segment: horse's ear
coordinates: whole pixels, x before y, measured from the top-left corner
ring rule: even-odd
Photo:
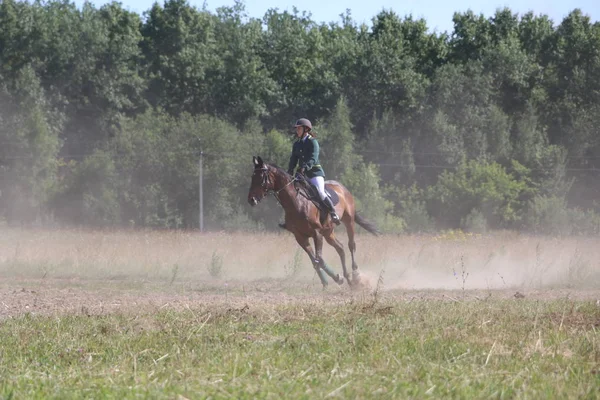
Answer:
[[[261,157],[259,156],[257,157],[258,165],[261,166],[264,164],[264,163]]]
[[[253,156],[253,163],[255,167],[258,167],[259,163],[256,156]]]

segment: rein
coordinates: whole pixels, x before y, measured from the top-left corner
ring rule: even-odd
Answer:
[[[283,207],[283,206],[279,198],[279,193],[285,189],[290,185],[296,182],[300,182],[303,180],[294,177],[286,184],[278,190],[268,189],[266,188],[272,183],[270,177],[268,173],[268,169],[262,167],[261,171],[264,175],[263,176],[263,181],[261,185],[265,190],[267,195],[272,194],[276,199],[279,204]],[[297,187],[296,190],[296,195],[300,194],[303,197],[310,201],[313,201],[308,193],[306,193],[306,188],[301,189]],[[317,205],[318,209],[320,207]]]
[[[279,190],[267,189],[267,187],[271,182],[270,177],[268,173],[268,169],[265,168],[261,170],[265,174],[263,178],[263,181],[261,186],[266,190],[267,195],[271,194],[275,197],[279,204],[283,207],[279,198],[279,193],[284,190],[284,189],[298,180],[294,177],[286,184],[281,188]]]
[[[272,194],[275,198],[280,206],[284,209],[284,207],[279,197],[279,193],[284,190],[290,185],[296,182],[303,182],[310,187],[310,184],[306,180],[306,178],[299,179],[295,176],[287,183],[277,190],[269,189],[269,186],[274,186],[268,167],[264,167],[260,169],[262,176],[262,181],[261,185],[264,190],[266,195]],[[296,197],[300,195],[310,202],[312,202],[318,210],[324,211],[323,206],[319,203],[314,194],[312,195],[307,191],[309,190],[306,186],[302,188],[296,186]]]
[[[267,190],[267,194],[271,194],[275,197],[279,204],[283,207],[283,205],[282,205],[278,195],[283,190],[288,186],[298,180],[294,177],[294,178],[280,189],[276,191],[274,190]]]
[[[298,179],[295,177],[280,189],[276,191],[272,190],[267,190],[267,194],[273,194],[273,195],[281,206],[283,207],[279,199],[278,194],[288,186],[293,183],[305,181],[304,182],[307,186],[308,184],[305,179]],[[308,191],[306,187],[301,188],[296,186],[296,196],[300,195],[306,199],[314,204],[319,209],[321,209],[321,206],[317,204],[310,194],[306,192]]]

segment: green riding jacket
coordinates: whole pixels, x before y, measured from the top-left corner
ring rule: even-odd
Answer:
[[[295,167],[299,164],[300,168],[305,168],[305,174],[308,178],[312,178],[316,176],[325,176],[324,171],[319,162],[319,145],[317,139],[309,135],[306,139],[298,139],[293,145],[288,169],[288,173],[293,174]]]

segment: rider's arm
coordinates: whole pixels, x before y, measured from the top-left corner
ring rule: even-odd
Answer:
[[[291,175],[293,175],[294,170],[298,162],[298,157],[295,152],[293,148],[292,150],[292,154],[291,154],[287,172]]]
[[[307,153],[305,159],[306,160],[301,167],[308,171],[313,167],[318,159],[319,155],[319,145],[316,139],[310,139],[312,140],[307,140],[308,144],[307,145]]]

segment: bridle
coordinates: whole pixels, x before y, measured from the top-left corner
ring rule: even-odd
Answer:
[[[295,176],[286,184],[278,190],[270,189],[269,186],[273,186],[270,176],[268,167],[263,165],[260,169],[262,175],[262,179],[261,186],[264,190],[267,195],[272,194],[276,199],[280,205],[282,205],[279,197],[279,193],[285,189],[288,186],[298,180]],[[255,170],[255,175],[258,170]]]

